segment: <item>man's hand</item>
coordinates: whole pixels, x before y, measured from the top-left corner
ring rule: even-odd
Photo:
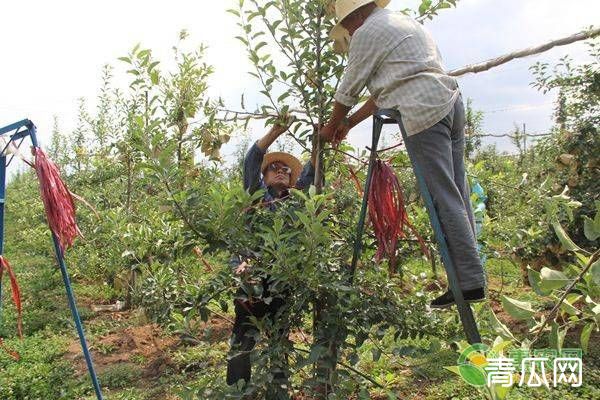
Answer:
[[[244,274],[248,272],[251,266],[244,261],[236,267],[235,271],[234,271],[237,276]]]
[[[350,130],[352,126],[347,118],[344,118],[340,124],[334,127],[330,123],[321,128],[321,138],[326,141],[331,143],[335,146],[345,139]]]
[[[344,119],[346,120],[340,124],[337,128],[334,136],[333,145],[337,145],[346,138],[348,134],[352,127],[348,119]]]
[[[328,142],[335,142],[336,137],[336,133],[340,125],[347,123],[346,116],[352,108],[336,101],[335,100],[333,111],[328,123],[325,126],[321,127],[320,134],[322,139]]]
[[[290,114],[285,114],[278,117],[277,121],[271,128],[267,134],[257,141],[257,146],[265,153],[272,143],[280,136],[287,131],[291,124],[295,121],[295,117]]]
[[[320,137],[327,142],[333,142],[336,138],[336,133],[338,129],[339,128],[330,124],[328,124],[320,128]]]
[[[288,129],[295,120],[294,116],[290,114],[285,114],[279,117],[279,119],[273,127],[271,131],[275,132],[280,135],[287,131]]]

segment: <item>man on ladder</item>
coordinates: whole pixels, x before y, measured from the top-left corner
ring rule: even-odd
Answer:
[[[336,0],[336,13],[339,22],[330,33],[338,50],[349,51],[347,68],[336,95],[333,113],[329,121],[321,130],[321,136],[325,141],[340,142],[350,129],[371,116],[378,109],[392,109],[397,111],[400,125],[404,127],[407,145],[411,148],[412,164],[418,164],[438,215],[465,302],[470,303],[485,300],[485,278],[476,243],[474,222],[464,164],[464,132],[465,118],[463,102],[456,80],[445,73],[438,48],[431,37],[418,22],[409,17],[385,9],[391,0]],[[449,290],[431,302],[432,308],[447,308],[455,303],[453,292]],[[370,99],[351,116],[347,116],[352,107],[356,104],[365,85],[371,94]]]

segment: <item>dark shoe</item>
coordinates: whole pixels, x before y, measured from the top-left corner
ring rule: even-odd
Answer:
[[[430,307],[440,309],[448,308],[455,304],[454,297],[451,291],[449,289],[447,292],[435,299],[430,303]],[[466,302],[470,304],[473,303],[480,302],[485,300],[485,292],[484,288],[477,288],[475,289],[467,290],[463,291],[463,297]]]

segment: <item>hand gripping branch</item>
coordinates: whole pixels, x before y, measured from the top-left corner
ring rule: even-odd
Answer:
[[[0,128],[0,138],[3,139],[2,143],[2,151],[0,151],[0,257],[2,257],[4,252],[4,213],[6,189],[6,170],[16,155],[20,155],[19,150],[25,139],[29,137],[34,148],[37,151],[39,147],[36,135],[36,128],[32,121],[26,119]],[[88,347],[79,313],[76,304],[70,280],[64,258],[64,247],[59,240],[56,233],[52,231],[52,237],[57,261],[61,271],[69,305],[76,327],[89,373],[92,380],[93,386],[98,400],[103,399],[99,383],[94,368],[90,353]],[[1,316],[2,284],[0,275],[0,318]]]

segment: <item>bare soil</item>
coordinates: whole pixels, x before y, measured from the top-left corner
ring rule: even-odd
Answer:
[[[142,367],[144,378],[153,378],[162,374],[165,369],[174,365],[168,354],[168,350],[174,348],[178,342],[176,338],[165,336],[161,328],[156,323],[139,326],[134,326],[115,331],[89,342],[95,368],[100,372],[119,364],[132,364],[136,362],[136,356],[146,361]],[[87,370],[79,340],[74,340],[69,346],[65,358],[74,362],[76,374],[86,374]]]

